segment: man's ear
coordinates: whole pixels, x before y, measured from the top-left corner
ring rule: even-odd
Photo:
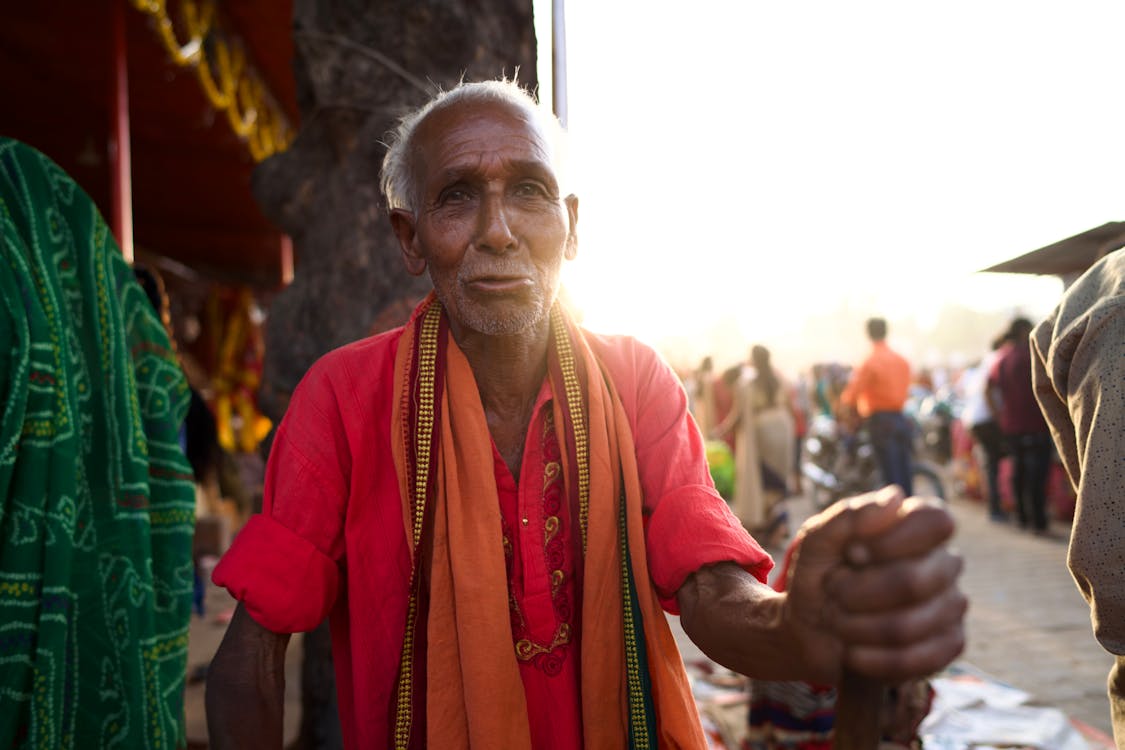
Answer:
[[[390,220],[393,231],[399,243],[406,271],[412,276],[421,276],[426,271],[426,261],[420,251],[418,243],[414,216],[412,212],[402,208],[390,210]]]
[[[565,198],[565,202],[568,214],[568,234],[566,242],[565,257],[568,260],[572,260],[576,257],[578,246],[577,229],[579,200],[576,195],[570,194]]]

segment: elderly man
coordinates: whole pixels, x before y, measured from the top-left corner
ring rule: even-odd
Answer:
[[[383,187],[407,269],[430,276],[434,289],[405,327],[341,348],[316,363],[295,393],[269,459],[263,514],[250,521],[214,574],[241,602],[212,666],[207,697],[211,739],[216,747],[280,747],[284,653],[289,636],[330,616],[343,732],[346,746],[464,748],[705,747],[686,677],[662,609],[681,612],[685,630],[709,655],[738,671],[762,677],[837,680],[845,668],[889,680],[930,673],[961,652],[964,598],[955,585],[961,561],[942,546],[953,529],[947,513],[892,492],[844,504],[802,529],[787,593],[776,593],[763,583],[772,562],[729,512],[710,482],[701,439],[676,376],[651,350],[629,338],[596,336],[577,327],[557,302],[561,265],[577,251],[578,200],[565,193],[557,163],[559,126],[513,83],[462,84],[403,120],[384,161]]]

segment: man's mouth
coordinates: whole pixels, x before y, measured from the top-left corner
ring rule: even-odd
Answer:
[[[523,290],[533,284],[532,279],[525,275],[496,274],[498,275],[484,275],[471,278],[466,281],[466,285],[472,290],[484,293],[503,293]]]

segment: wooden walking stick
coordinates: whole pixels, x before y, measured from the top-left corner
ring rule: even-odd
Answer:
[[[881,715],[885,693],[884,684],[846,669],[838,687],[834,731],[834,750],[878,750],[881,733]]]
[[[880,681],[858,674],[845,667],[837,692],[836,714],[834,725],[834,750],[877,750],[881,735],[881,713],[884,702],[885,688]],[[857,555],[855,550],[849,550],[846,554],[849,565],[855,568],[863,567],[866,561],[865,556]]]

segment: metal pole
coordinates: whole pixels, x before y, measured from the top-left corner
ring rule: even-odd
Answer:
[[[552,88],[554,113],[564,128],[568,126],[567,109],[567,83],[565,17],[565,0],[552,0]]]
[[[109,0],[110,7],[112,44],[112,62],[110,74],[109,129],[109,143],[111,190],[111,226],[126,261],[131,264],[134,258],[131,177],[131,156],[126,35],[126,0]]]

